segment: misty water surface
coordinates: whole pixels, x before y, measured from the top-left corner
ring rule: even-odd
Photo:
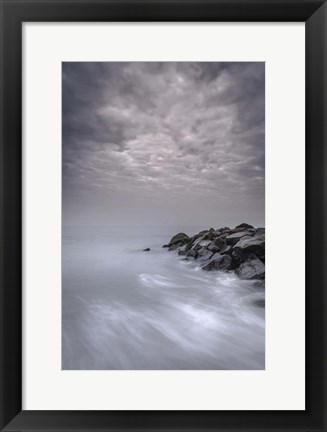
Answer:
[[[62,369],[256,369],[264,369],[264,291],[252,282],[239,280],[234,274],[203,271],[192,262],[183,260],[174,252],[169,252],[161,246],[182,228],[153,228],[63,227],[62,288]],[[205,227],[189,228],[182,230],[194,234]],[[141,252],[145,247],[151,247],[151,252]]]

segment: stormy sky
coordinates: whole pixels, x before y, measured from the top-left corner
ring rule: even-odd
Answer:
[[[265,141],[265,63],[185,63],[163,62],[108,63],[64,62],[62,66],[62,119],[63,225],[128,225],[201,226],[208,227],[233,226],[245,222],[264,227]]]

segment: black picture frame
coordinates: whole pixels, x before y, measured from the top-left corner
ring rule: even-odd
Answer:
[[[327,320],[326,285],[326,165],[326,57],[327,8],[325,0],[150,0],[119,1],[101,0],[0,0],[1,8],[1,194],[1,230],[0,267],[1,311],[0,370],[0,430],[5,431],[101,431],[255,431],[326,431],[327,400],[326,395],[327,384],[326,329]],[[306,334],[306,411],[22,411],[22,179],[22,22],[36,22],[159,21],[198,21],[305,22],[306,66],[306,192]]]

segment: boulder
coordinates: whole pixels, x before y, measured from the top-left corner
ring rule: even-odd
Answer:
[[[208,234],[209,230],[202,230],[204,231],[200,231],[197,235],[196,233],[196,237],[201,237],[207,234]]]
[[[172,237],[168,245],[162,245],[170,250],[178,250],[178,254],[186,257],[183,259],[192,259],[200,261],[203,269],[208,271],[213,270],[219,270],[226,271],[235,270],[241,279],[253,280],[264,285],[265,269],[265,228],[255,228],[251,225],[243,223],[232,229],[226,227],[215,230],[212,227],[208,230],[204,230],[191,237],[181,232]],[[150,251],[149,247],[143,251]]]
[[[203,267],[203,270],[209,271],[214,270],[231,270],[233,267],[233,260],[231,256],[227,255],[222,255],[218,253],[217,253],[212,256],[212,257],[208,263]]]
[[[183,233],[179,233],[172,237],[169,243],[169,245],[176,244],[174,243],[179,243],[189,241],[189,236],[187,234]]]
[[[253,226],[246,223],[242,223],[234,228],[236,229],[234,230],[239,230],[241,231],[249,229],[254,229],[254,227]]]
[[[226,243],[224,239],[220,237],[219,237],[214,240],[213,244],[221,249],[225,247],[226,245]]]
[[[175,250],[179,247],[184,245],[184,244],[188,243],[190,239],[189,236],[184,233],[179,233],[172,237],[172,238],[169,243],[169,250]]]
[[[213,243],[215,242],[211,242],[210,245],[207,246],[207,249],[214,253],[219,252],[220,250],[220,248],[216,245]]]
[[[199,238],[193,242],[192,246],[191,246],[190,250],[195,250],[193,251],[198,252],[202,247],[206,247],[210,245],[211,241],[209,240],[204,240],[204,237],[201,237]]]
[[[255,231],[254,236],[257,237],[263,237],[264,239],[265,235],[265,228],[257,228]]]
[[[225,245],[220,251],[221,254],[227,254],[231,255],[233,251],[233,246],[231,245]]]
[[[198,259],[202,259],[200,260],[205,261],[209,259],[213,256],[213,252],[212,252],[207,249],[203,247],[199,250],[198,251]]]
[[[204,240],[212,240],[214,237],[214,232],[212,231],[203,231],[197,235],[192,238],[197,239],[201,237]],[[199,235],[200,234],[202,235]]]
[[[209,240],[202,240],[198,242],[197,245],[201,247],[206,247],[210,245],[211,243],[211,241]]]
[[[184,246],[179,246],[178,249],[179,249],[178,254],[181,255],[186,255],[187,252],[191,249],[193,245],[192,242],[189,242],[183,245]]]
[[[226,243],[229,245],[234,245],[243,237],[248,236],[250,239],[251,233],[248,231],[241,231],[228,235],[225,239]]]
[[[261,258],[264,258],[265,254],[265,239],[260,237],[254,237],[250,238],[241,238],[240,240],[234,247],[233,253],[244,261],[249,255],[253,253],[254,254]]]
[[[185,244],[185,245],[179,248],[178,255],[186,255],[187,251],[187,249],[186,249],[189,244]]]
[[[246,260],[246,261],[241,264],[236,270],[236,274],[242,279],[251,280],[260,279],[258,280],[263,280],[265,277],[265,266],[261,260],[254,254],[250,254]]]
[[[150,251],[152,249],[148,248],[146,248],[141,251]]]
[[[219,235],[218,237],[222,239],[224,239],[231,234],[235,233],[234,232],[233,230],[227,230],[229,231],[225,230],[227,231],[222,231]]]
[[[195,259],[198,257],[198,253],[193,249],[190,249],[186,254],[187,257],[191,257]]]

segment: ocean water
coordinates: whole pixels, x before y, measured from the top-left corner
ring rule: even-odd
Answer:
[[[196,262],[186,261],[175,252],[168,252],[163,246],[173,235],[182,230],[191,236],[206,227],[169,228],[151,227],[147,228],[133,227],[63,227],[62,250],[62,368],[72,370],[115,370],[119,369],[136,370],[227,370],[265,369],[265,327],[264,290],[251,281],[242,281],[232,273],[202,271]],[[145,247],[151,247],[151,252],[142,252]]]

